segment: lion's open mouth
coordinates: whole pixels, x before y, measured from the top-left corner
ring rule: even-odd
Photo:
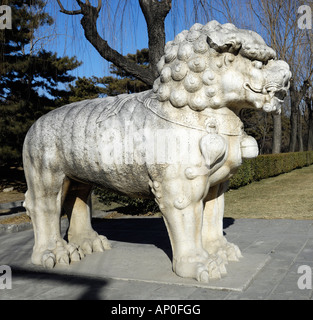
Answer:
[[[280,102],[283,102],[285,97],[286,97],[287,92],[285,88],[273,85],[274,84],[267,85],[262,88],[258,88],[247,82],[245,83],[244,84],[244,88],[253,92],[259,94],[269,95],[271,99],[274,97]]]
[[[282,103],[284,100],[287,94],[287,90],[284,88],[282,87],[272,86],[270,87],[265,87],[265,90],[269,95],[271,99],[275,97],[278,101]]]
[[[287,94],[287,90],[281,86],[273,85],[272,83],[268,84],[261,88],[258,88],[254,86],[247,82],[245,84],[244,82],[244,87],[247,91],[248,90],[257,94],[261,94],[269,96],[269,101],[265,103],[262,107],[264,111],[269,112],[275,112],[280,113],[281,106]]]

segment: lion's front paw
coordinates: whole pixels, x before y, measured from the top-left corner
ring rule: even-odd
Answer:
[[[42,248],[37,248],[33,250],[32,261],[34,264],[41,265],[46,268],[54,268],[56,264],[63,265],[68,265],[72,262],[80,261],[86,254],[90,254],[93,252],[102,252],[111,248],[110,244],[106,237],[99,235],[95,232],[93,232],[83,236],[72,237],[69,243],[62,239],[54,242],[50,242],[46,247],[48,249]]]
[[[78,247],[82,250],[84,254],[90,254],[93,252],[103,252],[103,251],[111,249],[111,245],[106,237],[102,235],[97,235],[99,234],[94,231],[89,233],[70,237],[70,244],[74,244],[73,245]]]
[[[223,274],[226,274],[226,270],[225,265],[222,260],[218,256],[214,255],[210,256],[206,254],[204,255],[193,255],[181,257],[174,260],[174,270],[177,275],[181,277],[188,278],[193,278],[200,282],[207,282],[211,279],[220,279]]]
[[[234,244],[227,241],[225,237],[220,237],[222,238],[213,241],[207,242],[205,246],[206,251],[210,254],[215,254],[220,257],[223,261],[225,264],[229,261],[239,261],[239,260],[242,256],[241,252],[238,246]]]
[[[240,250],[238,246],[232,243],[227,242],[226,247],[225,245],[225,250],[227,257],[228,261],[239,261],[240,258],[242,258],[242,255]]]
[[[48,249],[44,250],[34,249],[32,256],[32,261],[34,264],[41,265],[46,268],[52,269],[56,264],[64,265],[68,265],[72,262],[79,261],[84,257],[83,251],[78,247],[72,244],[68,244],[65,240],[55,242],[55,249]]]

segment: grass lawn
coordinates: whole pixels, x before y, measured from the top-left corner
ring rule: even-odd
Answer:
[[[231,190],[226,193],[225,200],[225,217],[231,217],[235,219],[240,218],[291,219],[313,219],[313,166],[293,170],[292,172],[280,175],[276,177],[265,179],[240,188],[236,190]]]
[[[236,190],[231,190],[226,193],[225,198],[225,217],[230,217],[235,219],[242,218],[287,219],[313,219],[313,165],[301,169],[297,169],[289,173],[280,175],[276,177],[265,179],[240,188]],[[0,203],[21,200],[24,198],[24,194],[16,190],[8,193],[0,192]],[[94,208],[104,210],[112,210],[112,208],[107,208],[96,201]],[[17,218],[8,217],[7,221],[2,219],[0,223],[15,223]],[[119,212],[114,212],[112,217],[119,216],[124,216]],[[20,182],[15,184],[22,186],[25,185]],[[30,220],[25,214],[23,218]],[[2,212],[0,210],[0,217]]]

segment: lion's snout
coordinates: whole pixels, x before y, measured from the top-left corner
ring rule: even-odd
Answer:
[[[274,96],[276,92],[283,93],[283,91],[286,95],[288,90],[289,89],[290,81],[292,75],[290,71],[289,65],[285,62],[280,60],[278,61],[271,60],[266,66],[265,71],[265,87],[268,92],[274,92]]]

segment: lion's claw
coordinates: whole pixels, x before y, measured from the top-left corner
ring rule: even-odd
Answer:
[[[83,242],[81,246],[82,251],[83,249],[84,254],[91,254],[92,252],[92,246],[90,242],[90,241],[87,240]]]
[[[48,269],[52,269],[55,265],[55,255],[51,252],[50,251],[46,251],[42,256],[42,265],[46,268]]]
[[[55,249],[42,251],[34,251],[32,258],[33,263],[40,264],[44,267],[50,269],[54,268],[58,264],[67,266],[72,262],[76,262],[81,260],[86,254],[90,254],[93,252],[102,252],[111,248],[110,244],[106,237],[93,233],[91,238],[84,238],[79,241],[81,242],[72,242],[68,243],[64,240],[55,242]]]
[[[73,244],[81,249],[84,254],[90,254],[93,252],[103,252],[112,248],[108,240],[105,236],[99,235],[97,233],[93,232],[93,233],[86,237],[77,237],[71,238],[70,243],[71,244]]]
[[[210,278],[209,273],[209,272],[205,270],[201,272],[197,278],[197,279],[199,282],[208,283]]]
[[[227,240],[223,237],[219,239],[214,241],[208,242],[205,247],[206,251],[210,254],[213,254],[219,256],[222,260],[224,264],[226,264],[230,261],[239,261],[239,260],[242,256],[240,249],[235,244],[227,242]]]
[[[222,275],[226,273],[226,269],[222,259],[215,255],[210,256],[206,253],[203,254],[194,255],[187,257],[182,257],[175,262],[175,266],[174,271],[175,269],[176,274],[182,277],[186,277],[193,278],[200,282],[206,283],[213,279],[221,279]]]

